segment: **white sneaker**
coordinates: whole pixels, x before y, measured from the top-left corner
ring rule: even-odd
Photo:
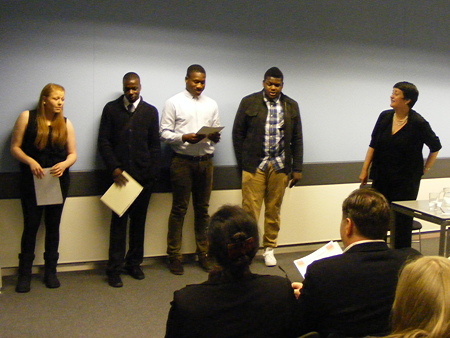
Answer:
[[[270,247],[266,247],[264,251],[263,256],[265,261],[265,265],[269,267],[272,267],[277,265],[277,261],[275,257],[274,256],[274,248]]]

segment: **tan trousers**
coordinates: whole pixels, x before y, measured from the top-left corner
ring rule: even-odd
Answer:
[[[270,164],[265,171],[258,169],[253,173],[242,171],[242,205],[243,209],[250,213],[258,220],[263,200],[265,204],[263,247],[276,247],[278,234],[280,227],[280,212],[285,190],[288,184],[288,175],[284,173],[277,173]]]

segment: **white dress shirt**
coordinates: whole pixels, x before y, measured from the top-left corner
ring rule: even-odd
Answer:
[[[216,127],[220,126],[218,106],[214,100],[202,94],[198,97],[193,97],[186,89],[184,91],[175,95],[167,100],[163,109],[160,124],[160,134],[161,140],[170,145],[175,152],[180,154],[194,156],[201,156],[214,153],[214,143],[210,140],[203,140],[195,144],[181,141],[184,134],[197,133],[203,126]]]

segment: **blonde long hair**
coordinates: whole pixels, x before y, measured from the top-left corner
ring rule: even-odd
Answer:
[[[421,337],[434,338],[439,338],[450,337],[450,260],[444,257],[436,256],[424,256],[406,265],[401,273],[397,287],[392,313],[392,322],[393,334],[387,337],[417,338]]]
[[[52,83],[48,83],[42,90],[39,99],[37,110],[37,135],[34,143],[37,148],[41,150],[45,148],[47,145],[49,134],[49,127],[48,127],[45,115],[45,106],[44,102],[46,97],[50,96],[52,92],[56,91],[60,91],[65,92],[65,88],[60,85]],[[54,121],[51,121],[52,131],[52,136],[51,141],[52,145],[55,145],[60,147],[64,147],[67,142],[67,129],[66,124],[63,113],[63,109],[61,112],[55,115]]]

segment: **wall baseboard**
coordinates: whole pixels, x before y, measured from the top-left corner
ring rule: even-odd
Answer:
[[[300,186],[357,183],[361,168],[363,162],[333,162],[329,163],[304,163],[303,179],[297,184]],[[89,171],[71,171],[71,183],[69,191],[69,197],[94,196],[102,195],[112,183],[109,176],[105,170],[93,170]],[[241,178],[237,166],[218,166],[214,168],[214,175],[213,190],[232,190],[241,188]],[[20,182],[20,172],[14,172],[12,173],[0,173],[0,199],[11,199],[20,198],[19,184]],[[450,158],[437,159],[435,166],[424,178],[444,178],[450,176]],[[171,192],[170,181],[169,168],[162,167],[160,177],[154,188],[154,193]]]

